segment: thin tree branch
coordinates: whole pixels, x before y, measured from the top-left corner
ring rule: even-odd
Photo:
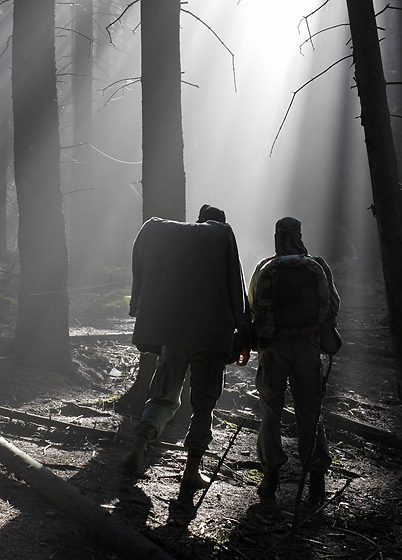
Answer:
[[[305,21],[309,37],[310,43],[311,41],[312,48],[314,51],[314,45],[312,39],[312,37],[309,26],[308,19],[309,18],[324,7],[330,0],[326,0],[324,3],[315,10],[306,16],[303,16],[303,17],[300,21],[297,28],[300,34],[300,25],[302,21]]]
[[[86,188],[78,189],[70,191],[63,192],[62,195],[64,196],[69,194],[73,194],[74,193],[83,191],[94,190],[93,186],[92,188]]]
[[[109,36],[110,43],[113,44],[112,38],[110,33],[109,28],[118,22],[132,6],[138,2],[140,0],[133,0],[114,21],[109,24],[106,28],[106,30]]]
[[[104,88],[97,90],[103,94],[108,89],[122,82],[130,82],[129,86],[134,81],[142,80],[141,79],[141,77],[134,77],[132,78],[127,78],[118,80],[110,84]]]
[[[3,50],[0,55],[0,59],[3,55],[7,50],[9,46],[11,39],[12,41],[12,36],[10,36],[7,41],[6,46]],[[7,1],[9,0],[5,0],[3,1]]]
[[[235,70],[235,56],[234,54],[227,46],[214,30],[200,18],[193,13],[187,10],[181,9],[181,11],[190,15],[193,17],[205,26],[218,40],[222,45],[230,54],[232,58],[232,66],[235,92],[237,93],[236,73]]]
[[[391,5],[387,4],[384,8],[377,13],[375,14],[375,18],[379,17],[377,16],[379,15],[386,11],[389,7]]]
[[[133,34],[135,34],[135,33],[140,26],[141,26],[141,22],[140,21],[132,31]]]
[[[115,91],[113,93],[102,106],[99,110],[99,111],[103,110],[106,105],[111,101],[118,92],[124,89],[141,81],[141,78],[138,78],[134,79],[129,83],[125,84],[121,86]]]
[[[181,83],[197,88],[199,88],[199,85],[188,82],[184,80],[181,80]]]
[[[327,72],[335,66],[341,62],[354,56],[351,54],[340,59],[312,78],[304,84],[293,93],[292,98],[284,117],[276,135],[271,148],[270,153],[270,157],[272,156],[273,150],[277,140],[286,120],[289,113],[292,105],[297,94],[304,88],[312,82]]]
[[[86,35],[77,31],[77,30],[71,28],[63,27],[55,27],[54,29],[60,30],[69,31],[76,34],[81,36],[88,40],[91,43],[95,43],[99,45],[101,45],[101,43],[100,42],[90,38]]]
[[[83,146],[88,146],[102,155],[115,162],[120,163],[131,165],[138,165],[142,163],[141,161],[135,162],[120,160],[103,152],[99,149],[89,143],[83,142],[84,143],[80,143],[73,145],[65,146],[61,147],[62,151],[64,149],[70,149]]]
[[[402,83],[402,81],[393,81],[389,82],[386,82],[386,85],[401,85]]]
[[[366,541],[375,547],[375,551],[369,555],[366,559],[367,560],[371,560],[375,558],[379,553],[385,550],[391,546],[391,544],[386,545],[381,547],[376,544],[373,540],[364,535],[354,531],[344,528],[337,527],[339,528],[337,529],[341,532],[353,535],[358,537]]]
[[[332,29],[345,26],[349,27],[349,24],[347,23],[343,24],[338,24],[321,30],[317,32],[312,35],[301,44],[299,48],[300,49],[300,53],[302,54],[301,50],[303,46],[304,45],[309,42],[310,42],[312,38],[322,33]]]

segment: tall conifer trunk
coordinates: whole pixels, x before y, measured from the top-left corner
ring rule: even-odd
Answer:
[[[180,30],[180,0],[141,0],[142,117],[143,164],[142,169],[143,204],[143,221],[155,216],[184,222],[186,215],[185,182],[181,101]],[[141,354],[139,370],[136,381],[129,391],[121,399],[119,404],[121,409],[127,408],[138,411],[147,396],[149,384],[156,365],[156,356],[151,354]],[[183,403],[186,417],[190,414],[188,403]],[[188,392],[188,382],[184,390]]]
[[[68,260],[60,183],[60,153],[58,108],[56,81],[54,27],[55,23],[55,0],[14,0],[14,20],[12,66],[12,88],[13,94],[15,175],[19,214],[19,236],[18,240],[21,269],[18,302],[18,313],[14,344],[15,359],[23,365],[71,371],[71,357],[69,345],[67,277],[68,273]]]
[[[384,278],[390,321],[390,328],[396,364],[399,393],[402,399],[402,192],[399,180],[397,161],[391,127],[389,110],[375,15],[372,0],[347,0],[352,38],[356,77],[361,106],[361,118],[364,129],[372,186],[374,206],[377,221]]]
[[[142,123],[143,157],[142,181],[143,191],[143,221],[153,216],[182,221],[185,221],[185,178],[183,158],[183,145],[181,97],[180,38],[180,0],[141,0],[141,37],[142,59]]]
[[[99,223],[99,218],[97,210],[97,196],[93,179],[93,156],[92,149],[89,144],[92,144],[92,89],[93,10],[93,0],[80,0],[74,5],[75,23],[75,32],[73,36],[73,91],[74,107],[73,140],[74,148],[73,155],[75,162],[72,172],[72,190],[76,191],[71,194],[71,227],[69,248],[71,264],[81,266],[93,258],[95,252],[98,248],[97,241],[97,227]]]

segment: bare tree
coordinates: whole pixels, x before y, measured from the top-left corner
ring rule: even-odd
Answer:
[[[390,330],[395,356],[399,394],[402,399],[402,260],[401,256],[402,242],[402,192],[399,180],[397,161],[392,133],[386,88],[374,9],[372,0],[347,0],[352,37],[356,79],[361,106],[361,119],[364,130],[373,194],[373,209],[377,220],[383,271],[390,321]]]
[[[15,175],[19,214],[19,236],[18,240],[21,270],[18,303],[18,314],[14,340],[14,354],[17,361],[25,365],[71,372],[72,364],[69,344],[67,279],[68,273],[68,260],[60,183],[60,148],[58,122],[58,104],[56,84],[55,49],[54,29],[55,23],[55,0],[38,0],[34,2],[15,0],[12,60],[12,82],[14,121],[14,143]]]

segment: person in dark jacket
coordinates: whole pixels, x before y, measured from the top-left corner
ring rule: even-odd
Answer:
[[[241,266],[236,242],[232,229],[226,222],[224,211],[205,204],[201,209],[197,222],[188,223],[152,218],[145,223],[138,234],[133,247],[133,283],[129,314],[136,317],[133,342],[141,352],[151,351],[160,355],[150,388],[151,398],[147,401],[140,421],[136,428],[135,442],[124,463],[126,469],[135,473],[139,469],[148,441],[158,439],[168,421],[173,417],[180,405],[180,397],[188,367],[190,367],[190,396],[193,413],[184,444],[188,450],[188,458],[181,485],[196,488],[204,487],[210,482],[198,471],[201,459],[212,438],[211,423],[213,410],[222,390],[224,361],[232,352],[234,332],[244,327],[245,299]],[[248,363],[248,348],[244,348],[238,364]]]
[[[308,469],[310,473],[309,498],[310,502],[322,502],[325,492],[325,481],[324,476],[331,463],[323,424],[320,418],[315,439],[313,430],[320,399],[322,380],[320,352],[320,334],[323,323],[315,323],[308,321],[301,328],[294,320],[300,317],[295,307],[298,303],[296,283],[301,280],[289,279],[293,288],[292,293],[286,293],[286,283],[282,282],[279,288],[273,290],[269,280],[265,286],[267,301],[271,303],[274,310],[278,292],[286,301],[285,308],[291,309],[287,316],[293,318],[293,324],[282,322],[286,326],[272,331],[264,323],[264,313],[268,308],[261,310],[258,294],[258,282],[264,268],[269,265],[292,256],[300,257],[297,261],[309,256],[302,240],[300,221],[287,216],[277,222],[275,236],[275,257],[263,259],[256,267],[249,285],[249,301],[253,319],[259,339],[259,363],[256,380],[256,385],[260,395],[261,413],[261,424],[257,447],[258,454],[264,473],[264,477],[258,489],[260,496],[273,497],[279,483],[279,470],[287,462],[287,456],[282,446],[281,437],[281,420],[288,378],[295,408],[300,458],[303,464],[309,459]],[[322,289],[326,294],[324,319],[334,321],[339,309],[339,297],[333,282],[331,270],[322,257],[310,257],[314,262],[308,261],[320,276]],[[275,322],[281,325],[281,315],[277,305]],[[308,455],[308,450],[313,440],[314,445],[310,459]],[[269,322],[271,314],[266,313],[265,323]],[[295,269],[290,269],[284,274],[291,274]],[[300,292],[307,296],[304,286]],[[259,325],[259,312],[263,319]],[[316,262],[322,267],[317,269]]]

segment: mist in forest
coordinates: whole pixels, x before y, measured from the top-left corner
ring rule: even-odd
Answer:
[[[378,262],[376,225],[371,210],[372,196],[358,98],[354,86],[352,58],[333,64],[351,53],[350,32],[346,24],[348,20],[345,3],[330,2],[308,19],[308,27],[304,18],[318,7],[313,0],[268,3],[264,0],[190,0],[182,5],[181,28],[182,103],[187,200],[187,220],[195,221],[201,204],[207,203],[223,208],[236,234],[247,281],[256,262],[273,251],[273,233],[276,220],[290,214],[301,221],[304,239],[311,254],[323,254],[332,265],[345,259],[365,266]],[[56,10],[56,58],[59,88],[62,186],[70,254],[74,257],[74,247],[87,247],[87,254],[111,261],[117,266],[130,266],[132,242],[142,222],[141,157],[140,10],[137,2],[117,21],[127,3],[93,1],[92,27],[93,40],[88,40],[84,29],[78,34],[70,31],[79,25],[74,18],[85,17],[69,5],[57,5]],[[1,25],[11,30],[11,10],[5,6]],[[74,99],[82,88],[83,108],[77,117]],[[78,249],[74,260],[78,265],[87,259]],[[79,67],[90,59],[90,75]],[[3,66],[10,50],[4,41]],[[92,129],[84,128],[87,116],[92,117]],[[287,119],[283,121],[296,90]],[[4,80],[9,81],[9,73],[3,72]]]
[[[225,42],[235,55],[237,93],[234,89],[231,57],[205,28],[183,16],[182,44],[183,50],[182,64],[185,80],[199,83],[199,89],[183,86],[184,124],[189,216],[193,215],[207,193],[214,204],[224,207],[238,238],[246,277],[257,260],[273,253],[273,231],[276,220],[286,215],[296,216],[301,222],[305,242],[311,254],[325,254],[331,262],[345,258],[366,260],[363,254],[368,238],[376,238],[375,221],[367,208],[371,203],[371,190],[362,128],[359,120],[360,108],[354,85],[351,59],[344,61],[304,87],[308,81],[351,52],[349,27],[341,26],[316,35],[311,42],[304,17],[316,9],[316,2],[267,3],[263,2],[242,2],[235,7],[229,7],[230,2],[206,3],[199,1],[195,11]],[[308,20],[311,33],[347,22],[346,4],[331,3]],[[274,141],[292,99],[292,92],[299,89],[282,129],[274,145]]]

